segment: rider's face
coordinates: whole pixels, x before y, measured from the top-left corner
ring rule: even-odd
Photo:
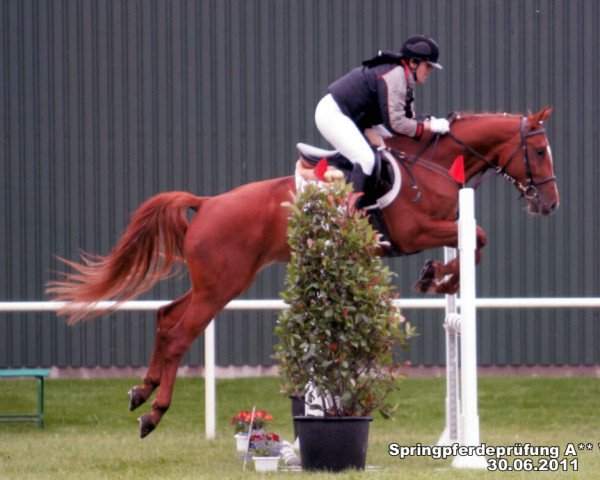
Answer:
[[[418,83],[423,84],[427,81],[428,77],[435,68],[425,61],[421,61],[418,65],[415,71],[415,78]]]

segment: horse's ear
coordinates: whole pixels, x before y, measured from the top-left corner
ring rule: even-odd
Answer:
[[[530,111],[528,117],[530,125],[542,124],[546,120],[548,119],[551,114],[553,110],[552,106],[548,105],[538,112],[533,115]]]
[[[553,111],[553,106],[549,105],[548,105],[540,112],[541,118],[540,122],[547,120],[552,113]]]

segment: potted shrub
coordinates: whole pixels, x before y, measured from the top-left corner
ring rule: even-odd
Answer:
[[[395,289],[390,283],[391,273],[378,256],[380,236],[372,227],[362,211],[356,209],[357,196],[346,184],[335,182],[318,186],[310,183],[288,206],[291,211],[288,230],[291,258],[287,268],[285,289],[281,296],[290,307],[279,315],[276,330],[279,340],[275,350],[283,383],[283,391],[289,395],[302,395],[307,384],[325,400],[321,417],[294,417],[300,440],[301,461],[304,469],[342,470],[349,467],[364,468],[369,424],[373,412],[377,411],[388,418],[396,408],[388,403],[388,395],[398,387],[399,366],[394,365],[393,354],[396,345],[407,350],[407,341],[415,333],[393,304]],[[356,427],[362,437],[358,446],[349,445],[350,431]],[[321,445],[319,440],[329,440],[331,445]],[[325,427],[333,429],[334,433],[324,432]],[[315,452],[317,459],[309,458]]]

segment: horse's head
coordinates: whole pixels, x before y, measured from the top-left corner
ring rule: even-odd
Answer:
[[[553,169],[553,162],[550,145],[543,124],[548,118],[552,112],[552,107],[548,106],[537,113],[521,118],[519,130],[504,146],[498,156],[498,171],[506,176],[522,193],[528,202],[529,212],[546,216],[551,214],[559,207],[559,196]]]

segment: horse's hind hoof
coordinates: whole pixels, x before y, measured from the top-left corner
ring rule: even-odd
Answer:
[[[129,411],[133,411],[144,403],[145,403],[146,399],[143,394],[141,389],[138,387],[134,387],[129,390]]]
[[[156,425],[149,414],[144,414],[139,418],[140,426],[140,438],[143,438],[150,434],[156,427]]]

